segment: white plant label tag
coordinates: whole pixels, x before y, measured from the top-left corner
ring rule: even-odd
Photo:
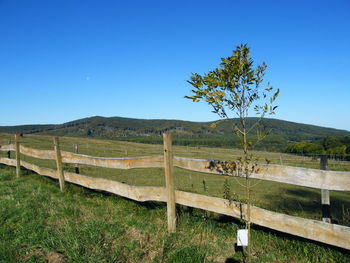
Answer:
[[[241,229],[237,231],[237,246],[248,246],[248,230],[246,229]]]

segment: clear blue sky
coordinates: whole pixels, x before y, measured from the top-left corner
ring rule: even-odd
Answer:
[[[0,125],[9,125],[43,123],[60,123],[93,115],[147,118],[181,119],[196,121],[206,121],[218,119],[204,103],[193,103],[183,98],[190,93],[191,87],[186,82],[192,72],[204,73],[218,66],[221,57],[229,56],[237,44],[246,43],[251,47],[252,55],[258,63],[264,61],[268,64],[266,79],[275,87],[281,89],[276,118],[305,123],[350,130],[350,0],[320,1],[170,1],[130,1],[14,0],[0,0],[0,71],[1,105]]]

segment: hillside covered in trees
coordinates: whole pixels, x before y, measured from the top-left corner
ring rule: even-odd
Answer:
[[[233,133],[233,127],[232,122],[238,124],[238,119],[226,120],[217,122],[216,128],[211,128],[212,122],[195,122],[176,120],[155,120],[112,117],[109,118],[96,116],[59,124],[36,125],[4,126],[0,127],[0,133],[7,133],[40,134],[63,136],[69,136],[88,137],[121,140],[148,143],[162,143],[162,133],[170,131],[174,133],[174,144],[194,146],[227,147],[238,147],[239,143],[238,139]],[[262,128],[270,133],[262,144],[257,145],[256,149],[275,151],[287,151],[291,153],[321,153],[333,150],[338,151],[335,147],[342,147],[340,151],[344,150],[344,144],[347,148],[350,135],[349,131],[335,129],[297,123],[275,119],[264,119],[262,122]],[[254,123],[255,118],[249,118],[248,122]],[[346,148],[345,152],[350,149]]]

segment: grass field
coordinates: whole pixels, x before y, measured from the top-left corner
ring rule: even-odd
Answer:
[[[242,260],[242,253],[233,251],[235,232],[240,225],[239,221],[232,221],[215,214],[194,209],[179,208],[179,231],[170,237],[166,233],[165,208],[163,204],[148,203],[144,204],[134,202],[115,196],[100,193],[67,184],[67,193],[59,193],[58,182],[29,173],[19,179],[14,179],[14,168],[2,168],[0,174],[1,237],[0,262],[45,262],[50,255],[71,262],[226,262],[234,262]],[[253,232],[253,248],[255,262],[350,262],[350,256],[348,252],[279,233],[255,226]],[[320,191],[308,188],[270,182],[261,181],[254,190],[254,204],[273,211],[310,218],[321,219]],[[160,155],[163,151],[161,145],[149,145],[116,141],[61,137],[62,150],[73,151],[73,144],[78,143],[80,153],[96,156],[121,157],[132,156]],[[234,179],[221,176],[192,172],[181,169],[175,169],[176,189],[222,197],[224,180],[228,179],[232,195],[240,197],[243,192]],[[140,169],[126,170],[104,169],[81,165],[81,173],[92,176],[101,177],[137,185],[164,185],[163,169]],[[176,156],[224,160],[233,159],[241,153],[237,150],[175,146],[174,151]],[[335,222],[350,226],[350,194],[332,191],[331,196],[332,215]],[[318,168],[318,161],[303,157],[276,153],[256,152],[262,162],[267,158],[273,163]],[[40,149],[53,149],[52,138],[45,136],[26,136],[21,140],[24,145]],[[24,160],[46,167],[55,168],[54,161],[45,161],[22,156]],[[350,170],[350,163],[330,161],[329,168],[335,170]],[[7,144],[12,137],[8,135],[0,135],[0,144]],[[73,165],[65,165],[66,170],[74,170]]]
[[[201,211],[178,207],[178,229],[176,234],[167,236],[166,211],[164,204],[152,203],[138,203],[116,196],[89,190],[71,184],[67,184],[65,193],[60,192],[56,181],[29,173],[16,180],[14,168],[1,167],[0,175],[0,262],[147,262],[242,262],[243,256],[242,252],[234,250],[235,231],[242,226],[240,222]],[[252,233],[253,255],[254,262],[349,262],[350,256],[348,252],[254,226]]]

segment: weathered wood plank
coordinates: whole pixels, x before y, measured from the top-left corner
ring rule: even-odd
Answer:
[[[288,166],[274,165],[259,165],[260,170],[259,174],[253,174],[252,178],[262,179],[279,182],[314,188],[331,190],[342,191],[350,191],[350,172],[332,171],[326,171],[315,169],[295,167]]]
[[[347,249],[350,249],[350,227],[327,223],[315,220],[301,218],[274,212],[263,209],[253,206],[251,206],[251,222],[258,225],[272,229],[324,243]],[[238,202],[229,202],[228,200],[180,191],[176,191],[176,203],[222,214],[239,218],[244,218],[246,211],[246,205]]]
[[[5,158],[1,157],[0,159],[0,163],[3,164],[11,166],[16,166],[16,160],[14,159]]]
[[[28,156],[41,159],[46,159],[55,160],[56,156],[55,151],[53,150],[45,150],[35,149],[23,146],[22,144],[20,147],[20,149],[21,153]]]
[[[262,226],[277,230],[283,232],[324,243],[343,248],[350,249],[350,227],[333,224],[326,223],[321,221],[306,219],[298,217],[278,213],[255,207],[251,211],[252,222]]]
[[[62,162],[65,163],[82,164],[102,167],[111,168],[121,169],[144,168],[158,168],[163,167],[163,156],[138,157],[128,158],[118,158],[100,157],[96,157],[68,152],[62,151],[61,150]],[[56,160],[56,155],[55,151],[51,150],[45,150],[35,149],[27,147],[21,145],[20,150],[22,154],[36,158],[46,159]],[[4,149],[4,152],[13,146],[7,147],[6,148],[4,144],[0,149]]]
[[[176,230],[176,222],[175,199],[175,188],[173,174],[173,163],[172,140],[172,134],[170,133],[164,133],[163,135],[164,151],[164,166],[165,176],[167,195],[167,210],[168,232],[173,234]]]
[[[134,186],[110,180],[99,178],[95,178],[69,172],[65,172],[66,181],[76,184],[81,185],[88,188],[97,190],[101,190],[125,197],[133,200],[142,202],[147,201],[157,201],[166,202],[166,191],[164,187],[140,186]]]
[[[46,176],[54,179],[58,179],[57,171],[52,169],[47,168],[43,168],[33,164],[23,161],[21,161],[21,166],[22,166],[27,169],[32,171],[40,175]]]
[[[268,165],[259,165],[259,172],[251,175],[250,178],[272,181],[296,185],[321,189],[344,191],[350,191],[350,172],[332,171],[324,171],[316,169],[304,168],[288,166],[274,165],[270,164]],[[210,169],[213,165],[212,161],[208,160],[195,159],[179,157],[174,156],[174,166],[185,169],[200,172],[215,174],[222,174],[221,172],[214,169]]]
[[[39,167],[39,166],[21,160],[21,166],[38,174],[41,175],[50,177],[54,179],[58,179],[57,175],[57,171],[52,169]],[[0,163],[3,164],[11,166],[16,166],[16,161],[15,159],[1,158],[0,159]]]
[[[158,168],[164,166],[163,161],[163,156],[138,157],[130,158],[114,158],[98,157],[94,157],[86,155],[78,154],[62,151],[61,153],[62,157],[62,161],[65,163],[82,164],[110,168],[122,169],[143,168]]]
[[[0,145],[0,151],[16,151],[15,146],[15,144],[10,144],[6,145]]]

